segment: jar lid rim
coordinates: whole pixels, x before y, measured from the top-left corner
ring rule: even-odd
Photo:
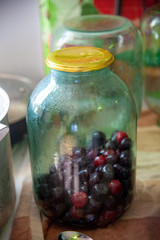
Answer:
[[[84,72],[93,71],[105,68],[109,66],[114,60],[114,56],[108,51],[104,49],[95,47],[79,46],[81,47],[73,47],[63,48],[50,53],[46,59],[46,62],[47,66],[53,69],[61,71],[70,72]]]

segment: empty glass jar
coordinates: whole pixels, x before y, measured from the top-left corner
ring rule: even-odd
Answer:
[[[140,116],[142,100],[142,75],[141,71],[142,61],[142,40],[140,31],[137,28],[130,20],[121,16],[109,15],[90,15],[86,16],[81,16],[69,19],[64,22],[54,33],[52,37],[50,49],[52,51],[66,47],[75,46],[92,46],[101,48],[105,49],[109,51],[114,55],[115,59],[114,63],[110,65],[110,69],[117,75],[126,83],[129,88],[136,103],[137,111],[138,116]]]
[[[160,124],[160,4],[156,5],[155,5],[147,10],[146,11],[142,17],[141,21],[140,26],[142,32],[143,40],[143,70],[145,85],[145,99],[147,104],[158,116],[159,126]]]
[[[27,126],[33,182],[34,194],[35,200],[40,210],[53,221],[63,224],[81,226],[104,226],[121,216],[130,205],[134,193],[135,175],[136,147],[136,109],[135,104],[126,85],[115,74],[110,71],[109,66],[113,61],[113,55],[103,49],[92,47],[72,47],[55,51],[49,55],[46,61],[47,65],[51,68],[50,74],[43,78],[32,93],[29,101],[27,113]]]

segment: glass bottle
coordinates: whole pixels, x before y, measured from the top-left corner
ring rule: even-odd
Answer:
[[[150,109],[154,111],[158,116],[158,122],[160,126],[160,4],[158,4],[146,10],[142,17],[140,24],[140,28],[142,33],[143,41],[143,73],[145,85],[145,98],[146,102]]]
[[[134,99],[136,104],[138,117],[140,116],[142,101],[142,74],[141,70],[142,64],[142,40],[141,33],[137,27],[128,19],[121,16],[109,15],[90,15],[84,16],[73,17],[69,19],[64,21],[62,25],[56,29],[52,36],[50,48],[51,52],[58,49],[74,46],[92,46],[102,48],[107,50],[113,54],[116,60],[110,65],[110,69],[124,81],[127,85]]]
[[[55,51],[48,56],[46,62],[51,69],[50,73],[41,80],[31,95],[28,106],[27,115],[27,126],[33,182],[34,196],[37,204],[42,213],[55,222],[67,225],[86,226],[104,226],[121,216],[125,210],[129,207],[134,193],[135,177],[136,145],[136,109],[135,104],[126,85],[115,74],[110,71],[109,66],[113,61],[113,55],[106,50],[93,47],[72,47]]]

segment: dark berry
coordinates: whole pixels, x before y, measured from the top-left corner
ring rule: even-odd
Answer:
[[[47,184],[42,184],[38,187],[37,192],[38,198],[42,199],[40,200],[45,200],[49,198],[50,194],[50,192],[49,185]]]
[[[116,137],[117,133],[117,131],[116,131],[112,134],[111,139],[111,141],[114,145],[115,147],[115,151],[117,149],[119,144]]]
[[[91,194],[88,198],[88,202],[85,207],[85,212],[88,213],[96,213],[100,210],[102,205],[102,201],[99,200],[101,199],[94,199],[96,198],[92,195]]]
[[[72,204],[72,196],[71,198],[72,194],[72,191],[68,190],[65,190],[65,194],[64,192],[65,196],[64,199],[66,206],[70,207]]]
[[[96,167],[100,165],[105,165],[106,163],[105,156],[97,156],[96,158],[95,156],[94,163],[95,168]]]
[[[87,166],[87,170],[89,175],[95,171],[95,168],[93,163],[92,163]]]
[[[99,151],[98,149],[97,155],[102,156],[100,155],[104,155],[105,150],[104,149],[100,149]]]
[[[99,172],[95,172],[91,174],[89,180],[89,185],[92,186],[97,183],[99,183],[101,178],[101,174]]]
[[[95,220],[95,224],[100,227],[104,227],[107,223],[107,222],[104,217],[104,214],[103,213],[99,215],[98,216]]]
[[[116,134],[116,139],[118,143],[121,143],[122,139],[123,139],[127,137],[128,137],[126,133],[123,131],[117,131]]]
[[[53,207],[52,205],[52,210],[53,216],[56,215],[58,217],[65,213],[66,209],[66,207],[64,203],[59,203],[55,204]]]
[[[117,157],[118,159],[116,152],[111,152],[113,153],[108,154],[108,156],[106,156],[106,163],[113,165],[114,164],[117,162]]]
[[[95,150],[90,150],[87,155],[87,158],[93,160],[97,154],[97,150],[93,149]]]
[[[45,175],[41,175],[39,178],[35,178],[34,181],[34,182],[38,182],[39,185],[44,184],[48,184],[49,180],[49,174],[43,174]]]
[[[122,184],[119,180],[114,179],[114,180],[111,181],[108,186],[109,188],[110,193],[114,195],[116,195],[116,196],[121,194],[123,189]]]
[[[79,208],[74,207],[76,206],[71,206],[73,207],[70,209],[70,215],[73,216],[71,217],[75,219],[79,219],[83,218],[84,213],[83,209]]]
[[[108,193],[108,187],[106,183],[98,183],[100,184],[95,184],[92,188],[92,193],[95,198],[101,198],[106,197],[106,196]]]
[[[119,156],[119,161],[120,165],[128,167],[132,166],[131,165],[131,156],[129,155],[131,155],[129,150],[124,150],[126,151],[122,151]]]
[[[111,154],[114,153],[115,153],[115,151],[110,149],[106,150],[104,150],[103,155],[106,157]]]
[[[111,149],[109,150],[116,150],[118,146],[116,142],[109,140],[105,143],[105,149],[107,150]]]
[[[124,150],[131,149],[131,139],[127,137],[125,138],[123,138],[119,146],[119,148],[121,151]]]
[[[83,208],[86,204],[88,201],[88,195],[84,192],[77,192],[73,194],[72,197],[72,201],[75,207],[79,208]]]
[[[52,173],[54,174],[50,174],[49,179],[49,184],[51,188],[58,187],[63,185],[62,180],[60,178],[58,173]]]
[[[82,192],[88,193],[88,186],[87,182],[82,182],[84,183],[80,184],[80,188],[79,186],[80,192]]]
[[[51,198],[52,200],[56,202],[60,202],[63,201],[64,197],[64,191],[62,187],[55,187],[57,188],[53,188],[50,190]]]
[[[108,195],[104,203],[104,208],[106,208],[108,210],[112,210],[116,209],[117,205],[117,201],[116,196],[110,195]]]
[[[102,171],[102,175],[105,180],[105,181],[109,182],[110,181],[114,178],[114,169],[112,165],[108,164],[106,164],[105,166],[104,164]]]
[[[87,181],[89,176],[88,171],[87,169],[84,169],[78,172],[80,180],[83,181]]]
[[[109,221],[109,222],[115,219],[117,214],[118,213],[114,210],[108,210],[104,211],[104,217],[105,221]]]
[[[103,147],[104,143],[105,145],[106,138],[105,134],[101,132],[96,132],[94,133],[93,134],[92,138],[93,148],[94,148],[98,149],[102,147]]]
[[[86,154],[86,149],[81,147],[74,147],[72,150],[72,157],[74,158],[78,158],[82,156],[85,156]]]
[[[115,173],[116,178],[121,179],[128,179],[129,178],[131,173],[131,169],[129,168],[123,167],[119,164],[117,163],[113,165]]]

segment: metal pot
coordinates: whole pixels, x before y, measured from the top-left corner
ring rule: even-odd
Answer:
[[[10,217],[14,208],[15,204],[16,197],[14,179],[13,175],[12,156],[11,148],[10,135],[7,116],[9,108],[9,104],[10,104],[9,98],[6,92],[1,88],[0,89],[0,229],[6,224]]]

